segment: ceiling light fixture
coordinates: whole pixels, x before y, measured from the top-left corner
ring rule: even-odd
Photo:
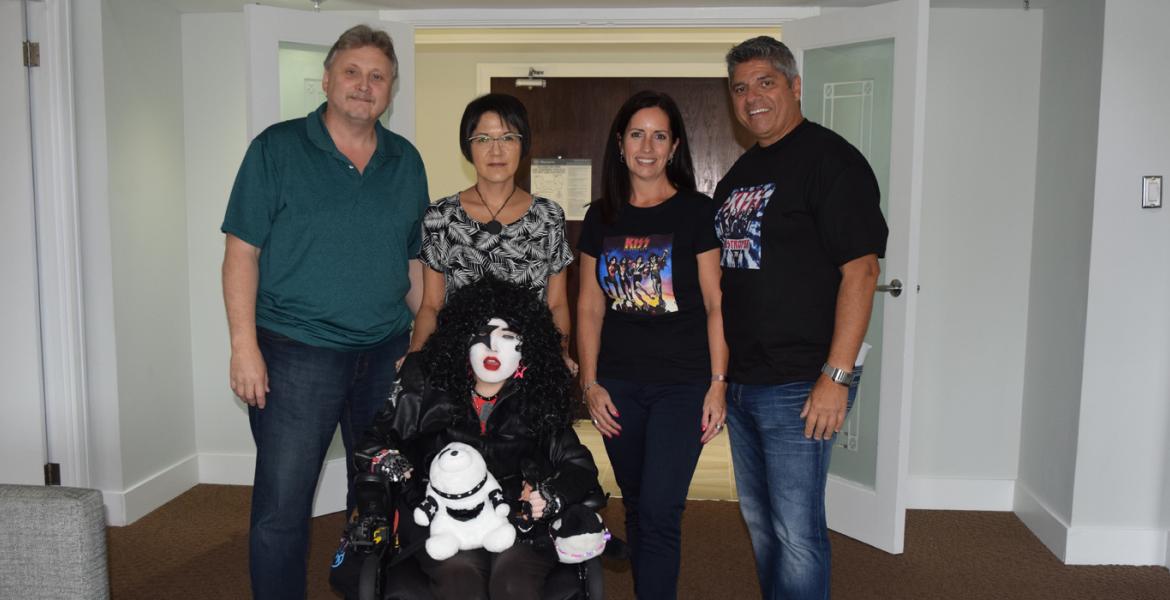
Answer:
[[[517,78],[515,81],[515,87],[534,88],[538,87],[543,88],[547,86],[547,81],[543,78],[544,72],[533,67],[530,67],[527,77]]]
[[[320,12],[320,4],[326,0],[312,0],[313,8],[315,12]]]

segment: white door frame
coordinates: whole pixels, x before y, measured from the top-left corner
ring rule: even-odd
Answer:
[[[909,434],[913,387],[918,272],[919,230],[922,194],[929,0],[896,0],[887,3],[829,13],[801,24],[799,32],[791,28],[784,38],[789,41],[802,73],[803,50],[890,38],[896,32],[889,194],[891,199],[888,218],[891,231],[904,233],[891,236],[887,246],[886,264],[899,270],[882,273],[885,282],[897,277],[905,282],[906,292],[896,299],[889,298],[885,301],[883,355],[901,357],[900,370],[882,369],[875,486],[871,489],[833,475],[829,477],[826,506],[831,527],[895,555],[903,552],[909,455]],[[893,209],[896,201],[901,206],[897,214]],[[882,517],[872,518],[874,511]]]
[[[61,464],[61,484],[89,488],[91,479],[88,448],[88,418],[82,308],[80,238],[74,110],[71,22],[71,6],[69,0],[41,0],[45,10],[30,12],[30,38],[40,43],[40,66],[31,69],[33,146],[37,194],[34,203],[37,218],[38,260],[44,396],[46,415],[48,461]]]

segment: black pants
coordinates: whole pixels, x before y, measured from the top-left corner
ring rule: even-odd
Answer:
[[[621,427],[620,435],[604,441],[622,495],[636,596],[644,600],[668,600],[676,597],[681,555],[681,520],[690,483],[702,448],[701,431],[702,407],[708,383],[652,384],[602,378],[599,382],[609,393],[619,415],[616,419]]]
[[[519,541],[499,555],[482,549],[462,551],[443,561],[435,561],[422,549],[414,555],[421,569],[429,578],[432,592],[437,600],[539,600],[542,596],[548,573],[559,563],[551,547],[537,548]]]

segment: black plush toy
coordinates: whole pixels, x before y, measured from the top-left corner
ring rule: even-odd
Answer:
[[[602,554],[611,536],[609,531],[604,526],[600,515],[583,505],[577,504],[569,507],[551,525],[550,530],[560,562],[570,564],[580,563]]]

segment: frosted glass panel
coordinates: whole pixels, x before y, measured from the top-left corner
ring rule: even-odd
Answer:
[[[809,50],[803,54],[802,107],[807,118],[832,129],[858,148],[869,161],[878,180],[883,214],[887,212],[892,112],[894,41],[890,39]],[[880,378],[882,358],[881,345],[885,294],[875,294],[871,321],[865,340],[874,347],[867,356],[857,398],[840,435],[832,459],[830,472],[861,485],[873,487],[876,476]]]

